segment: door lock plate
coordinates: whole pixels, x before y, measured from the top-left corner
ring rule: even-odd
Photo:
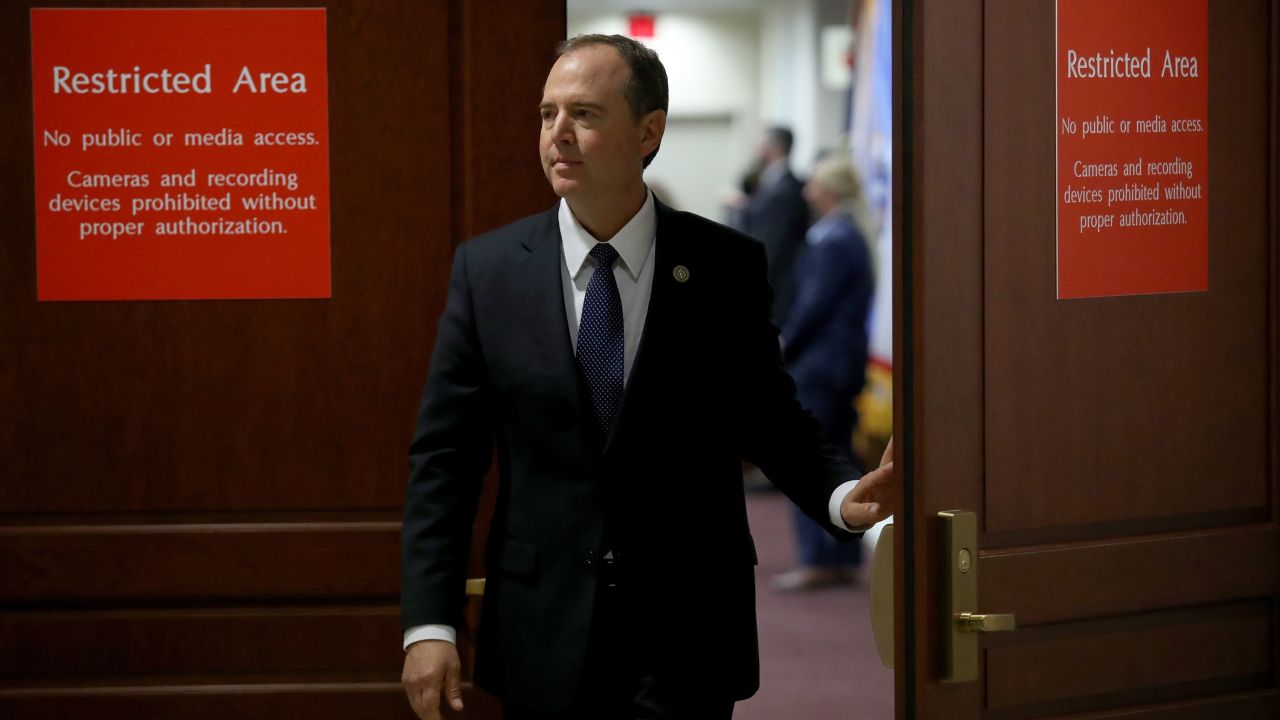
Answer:
[[[943,644],[943,682],[951,683],[977,680],[979,665],[979,632],[1014,631],[1016,624],[1013,614],[981,614],[977,613],[978,601],[978,527],[976,514],[970,511],[957,510],[940,512],[942,564],[945,570],[941,608],[945,614],[940,625]]]

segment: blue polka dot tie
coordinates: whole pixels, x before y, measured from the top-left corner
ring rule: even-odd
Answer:
[[[623,395],[624,345],[623,314],[620,297],[612,268],[619,256],[616,250],[606,243],[597,243],[589,254],[597,260],[597,267],[588,284],[579,329],[577,347],[577,359],[588,384],[591,402],[604,438],[609,437]]]

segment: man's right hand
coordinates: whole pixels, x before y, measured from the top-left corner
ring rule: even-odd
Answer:
[[[442,640],[423,640],[410,646],[406,654],[402,678],[402,682],[413,710],[421,720],[441,720],[441,704],[444,699],[455,712],[463,710],[461,691],[461,665],[456,646],[452,643]]]

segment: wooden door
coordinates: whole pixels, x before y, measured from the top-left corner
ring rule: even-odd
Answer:
[[[1280,9],[1268,0],[1209,2],[1209,291],[1063,301],[1055,300],[1055,6],[1053,0],[902,0],[896,3],[898,79],[897,111],[899,454],[908,488],[899,522],[902,620],[898,625],[898,715],[909,718],[1277,718],[1280,714],[1280,496],[1277,484],[1280,344],[1277,220]],[[960,684],[941,683],[942,638],[950,621],[942,605],[942,581],[955,558],[941,556],[939,512],[954,508],[978,513],[979,610],[1016,614],[1017,631],[981,636],[978,680]]]
[[[536,161],[536,105],[555,45],[565,36],[562,1],[274,0],[259,2],[166,0],[116,6],[323,6],[327,11],[333,297],[326,300],[40,303],[36,301],[30,7],[50,3],[6,2],[0,10],[0,180],[0,561],[0,718],[392,718],[413,716],[400,686],[399,540],[408,444],[457,242],[550,205],[553,199]],[[54,6],[109,7],[114,3],[71,0]]]

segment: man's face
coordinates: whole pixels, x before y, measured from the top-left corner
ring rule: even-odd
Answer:
[[[549,73],[540,105],[541,127],[539,148],[545,174],[557,196],[592,201],[622,195],[639,181],[643,172],[643,159],[660,141],[665,114],[655,111],[635,122],[623,91],[630,72],[617,51],[606,45],[592,45],[575,50],[560,57]]]
[[[773,144],[767,135],[760,139],[756,147],[756,156],[761,164],[768,164],[773,158]]]

